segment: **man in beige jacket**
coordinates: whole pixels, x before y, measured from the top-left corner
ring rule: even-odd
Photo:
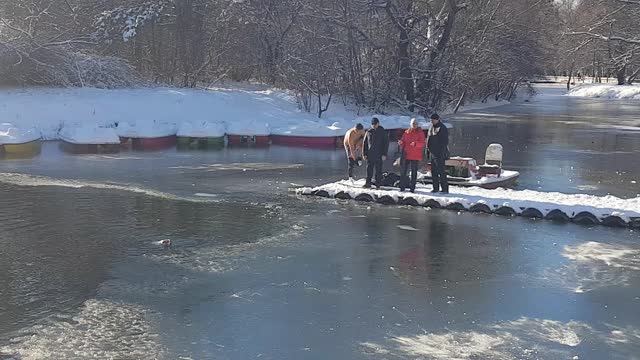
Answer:
[[[354,179],[353,178],[353,171],[359,160],[362,153],[364,136],[365,132],[364,128],[362,124],[358,123],[354,128],[349,129],[346,133],[344,137],[344,145],[345,149],[348,159],[348,175],[350,180]]]

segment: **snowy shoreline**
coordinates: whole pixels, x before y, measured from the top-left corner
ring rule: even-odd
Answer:
[[[408,128],[411,116],[393,115],[363,114],[340,103],[334,103],[322,118],[300,110],[295,97],[287,91],[260,87],[243,87],[235,84],[227,88],[195,89],[157,88],[116,89],[112,90],[89,88],[24,88],[0,89],[0,120],[21,129],[34,128],[41,133],[43,140],[59,140],[73,133],[75,141],[81,142],[85,134],[92,143],[101,137],[99,130],[103,128],[115,128],[120,137],[152,137],[162,135],[177,135],[211,137],[230,135],[263,136],[338,137],[359,122],[367,126],[374,115],[380,118],[382,126],[389,130]],[[487,104],[470,104],[460,111],[504,105],[505,101]],[[428,127],[429,123],[424,118],[418,117],[424,127]]]
[[[570,89],[566,96],[574,97],[595,98],[615,100],[640,100],[640,85],[628,85],[606,84],[581,84]]]

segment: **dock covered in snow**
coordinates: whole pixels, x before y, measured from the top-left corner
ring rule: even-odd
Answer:
[[[596,225],[601,224],[607,226],[640,228],[640,197],[623,199],[612,196],[598,196],[579,194],[569,194],[522,190],[499,189],[491,190],[475,188],[450,187],[451,194],[431,194],[431,185],[419,185],[415,193],[401,192],[396,188],[364,189],[364,180],[352,182],[344,180],[311,188],[300,188],[296,190],[297,194],[366,202],[373,202],[389,205],[403,205],[418,206],[510,216],[518,216],[576,223],[586,225]]]

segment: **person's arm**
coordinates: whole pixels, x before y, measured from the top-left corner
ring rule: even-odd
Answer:
[[[389,144],[389,136],[385,133],[383,147],[383,157],[385,160],[388,154]]]
[[[449,143],[449,138],[448,129],[443,122],[441,131],[444,139],[444,144],[445,148],[448,147]]]
[[[363,142],[363,153],[365,160],[368,156],[368,147],[369,149],[368,143],[369,139],[368,138],[368,134],[369,133],[365,134]]]

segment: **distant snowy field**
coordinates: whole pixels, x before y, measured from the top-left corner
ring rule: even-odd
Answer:
[[[248,135],[339,136],[358,122],[368,125],[373,114],[351,106],[345,105],[335,98],[327,112],[319,119],[316,114],[301,111],[295,97],[289,92],[256,85],[234,85],[204,89],[146,88],[109,90],[89,88],[50,88],[0,89],[0,123],[10,123],[19,128],[34,128],[42,133],[44,139],[58,139],[66,133],[93,133],[91,140],[96,140],[96,130],[72,131],[77,128],[120,127],[130,133],[152,135],[168,129],[177,133],[181,128],[212,136],[220,136],[223,130],[227,134]],[[382,125],[389,129],[408,128],[410,116],[394,115],[375,115],[380,117]],[[482,104],[483,107],[503,105],[504,103]]]
[[[627,85],[605,84],[584,84],[575,87],[568,92],[567,96],[610,99],[619,99],[640,100],[640,85]]]

